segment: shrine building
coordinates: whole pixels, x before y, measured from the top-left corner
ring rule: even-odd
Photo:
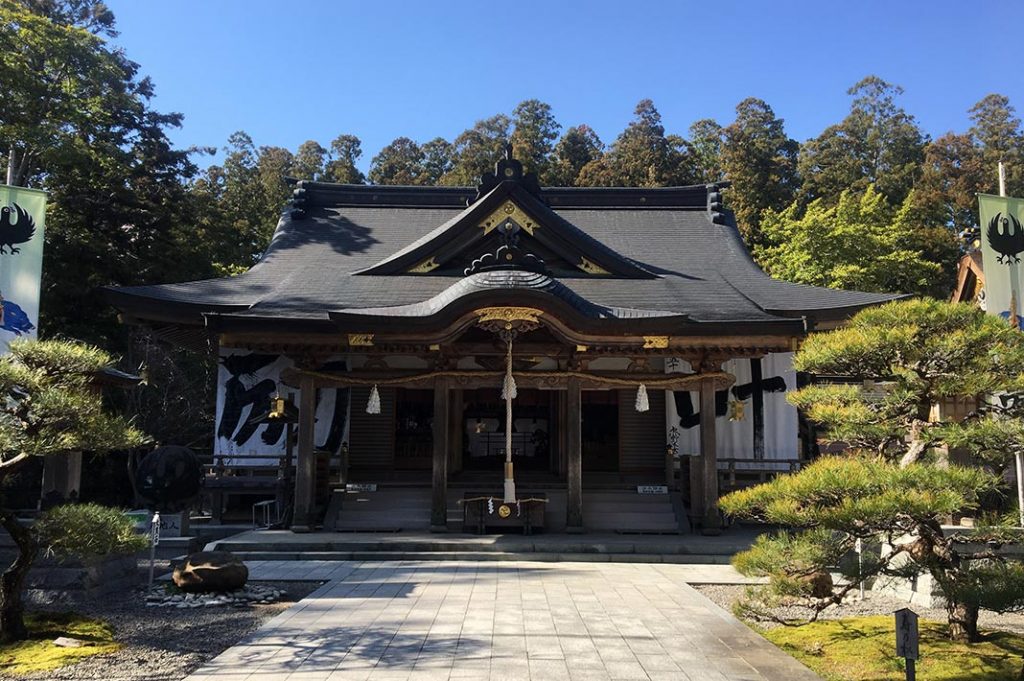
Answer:
[[[285,452],[288,428],[260,419],[279,395],[295,405],[295,466],[287,500],[293,529],[462,529],[466,500],[493,496],[506,520],[522,515],[521,499],[541,499],[544,531],[680,531],[717,528],[720,480],[741,461],[800,460],[795,410],[776,437],[764,416],[766,395],[793,389],[792,372],[767,379],[761,358],[787,357],[808,333],[838,326],[860,309],[892,299],[889,295],[825,289],[773,280],[754,264],[722,199],[722,185],[657,188],[545,188],[509,154],[474,188],[345,185],[300,181],[260,262],[238,277],[106,290],[125,322],[145,325],[170,342],[219,356],[216,451],[230,462],[255,464]],[[724,457],[724,428],[731,420],[747,428]],[[330,479],[317,461],[324,456],[336,462]]]

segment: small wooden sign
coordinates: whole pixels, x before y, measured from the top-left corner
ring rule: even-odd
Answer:
[[[668,494],[668,487],[665,485],[637,485],[637,493],[641,495],[653,495]]]
[[[919,660],[919,648],[918,615],[907,607],[895,612],[896,656],[911,660]]]
[[[373,483],[348,483],[346,486],[346,492],[377,492],[377,484]]]

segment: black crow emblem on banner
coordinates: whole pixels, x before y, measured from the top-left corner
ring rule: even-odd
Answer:
[[[989,222],[986,235],[990,245],[997,254],[997,262],[1001,264],[1021,263],[1019,254],[1024,251],[1024,229],[1017,217],[1009,213],[1005,216],[1001,213],[997,213]]]
[[[6,248],[10,248],[10,254],[20,253],[20,248],[16,247],[16,244],[26,243],[32,239],[35,231],[35,224],[31,215],[15,203],[13,209],[8,206],[0,207],[0,254],[7,254]]]

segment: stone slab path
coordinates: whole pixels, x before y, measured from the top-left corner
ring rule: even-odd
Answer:
[[[483,680],[586,681],[629,679],[700,681],[809,681],[818,677],[686,584],[686,566],[659,564],[503,562],[390,562],[334,562],[330,571],[321,567],[328,583],[193,674],[187,681]]]

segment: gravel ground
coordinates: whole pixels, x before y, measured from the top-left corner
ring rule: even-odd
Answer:
[[[831,607],[822,612],[818,619],[834,619],[887,614],[891,614],[901,608],[909,607],[924,619],[945,622],[948,617],[944,609],[924,608],[883,594],[867,591],[863,602],[858,595],[838,606]],[[979,617],[979,626],[984,629],[1001,630],[1024,635],[1024,613],[999,614],[988,611],[982,611]],[[746,587],[730,585],[694,585],[699,592],[717,604],[731,612],[733,604],[743,597]],[[811,613],[809,609],[793,606],[775,608],[774,614],[785,619],[807,618]],[[781,625],[775,622],[767,621],[757,623],[767,628]]]
[[[253,582],[283,590],[287,594],[283,602],[246,608],[216,607],[189,609],[145,607],[145,586],[134,590],[122,598],[80,603],[71,608],[63,608],[58,605],[43,606],[37,609],[70,610],[105,620],[114,628],[116,640],[124,644],[117,653],[86,658],[76,664],[43,673],[14,676],[0,674],[0,679],[15,681],[99,680],[108,681],[176,681],[182,679],[201,665],[261,626],[265,622],[320,586],[319,582]]]

